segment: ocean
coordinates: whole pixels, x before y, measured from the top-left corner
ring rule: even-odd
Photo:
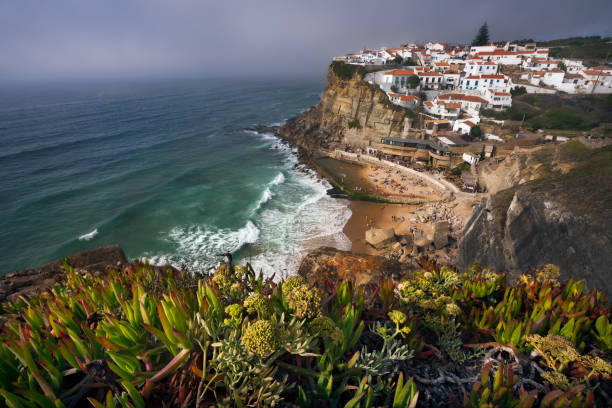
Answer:
[[[321,81],[196,80],[168,81],[145,82],[109,81],[0,86],[0,274],[37,266],[73,253],[116,243],[121,245],[129,259],[145,257],[155,264],[168,263],[194,271],[208,270],[221,260],[220,253],[231,252],[239,262],[249,261],[268,276],[284,276],[295,272],[303,255],[310,249],[324,244],[348,250],[351,242],[341,231],[351,214],[345,202],[330,197],[327,193],[330,186],[298,163],[295,151],[270,134],[246,130],[256,125],[277,125],[317,103],[324,86]]]

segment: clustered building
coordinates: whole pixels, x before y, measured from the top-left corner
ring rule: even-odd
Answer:
[[[381,140],[380,151],[408,161],[425,160],[435,167],[452,167],[464,160],[473,165],[481,158],[494,154],[494,143],[468,143],[460,136],[472,133],[472,129],[480,123],[483,109],[506,110],[512,106],[512,90],[518,86],[524,87],[528,93],[612,93],[612,67],[605,66],[587,67],[579,60],[549,58],[549,48],[537,47],[537,43],[474,46],[462,45],[454,46],[439,42],[429,42],[423,45],[409,44],[392,48],[368,49],[334,58],[337,61],[368,66],[373,65],[383,67],[366,75],[367,81],[380,87],[387,95],[391,103],[411,109],[418,108],[426,117],[424,138],[390,137]],[[386,65],[402,65],[401,69],[384,69]]]

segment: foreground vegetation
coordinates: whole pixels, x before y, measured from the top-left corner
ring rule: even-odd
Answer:
[[[582,281],[557,282],[558,270],[553,265],[523,276],[512,285],[506,284],[506,276],[475,266],[462,273],[421,260],[422,268],[400,283],[384,277],[378,285],[355,288],[351,282],[329,282],[323,287],[314,287],[296,275],[278,284],[247,267],[221,265],[212,276],[198,275],[136,263],[95,276],[67,268],[67,282],[40,296],[4,304],[0,350],[0,404],[12,407],[72,407],[217,406],[257,406],[280,405],[312,407],[442,406],[450,403],[465,407],[587,407],[602,404],[612,395],[610,355],[612,348],[612,325],[603,292],[586,292]]]

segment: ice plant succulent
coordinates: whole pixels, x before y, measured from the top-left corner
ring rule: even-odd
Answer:
[[[312,334],[318,337],[331,339],[336,342],[341,342],[344,338],[342,330],[337,326],[333,320],[328,317],[324,316],[319,316],[312,320],[308,325],[309,328]]]

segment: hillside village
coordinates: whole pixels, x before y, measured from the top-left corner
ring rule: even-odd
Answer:
[[[563,94],[587,95],[612,93],[612,65],[589,66],[579,59],[555,59],[549,57],[550,48],[538,47],[535,42],[454,46],[439,42],[429,42],[423,45],[409,44],[390,48],[368,49],[334,58],[335,63],[362,66],[365,70],[364,80],[385,92],[391,104],[411,110],[400,132],[392,132],[378,143],[372,143],[367,148],[359,147],[360,152],[384,156],[389,159],[436,168],[451,169],[464,162],[474,165],[481,159],[509,154],[516,145],[530,145],[553,141],[568,141],[566,136],[536,133],[523,129],[523,122],[517,122],[512,130],[504,129],[504,121],[495,120],[492,115],[512,108],[513,96],[524,94],[558,95]],[[473,181],[468,183],[470,188],[475,188]]]

